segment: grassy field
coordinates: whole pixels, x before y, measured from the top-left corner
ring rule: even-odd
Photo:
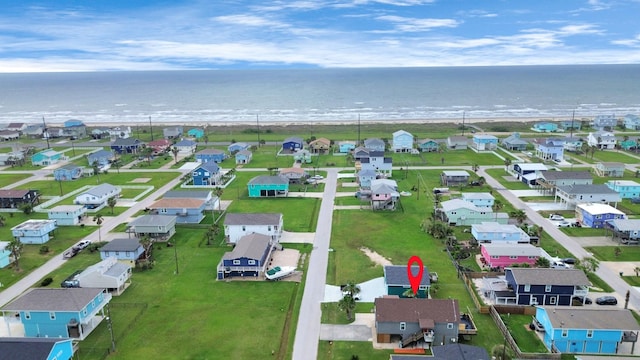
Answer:
[[[31,176],[31,174],[0,174],[0,188],[2,188],[15,183],[15,182],[23,180]]]
[[[529,325],[532,320],[532,315],[517,315],[507,314],[505,315],[501,315],[502,320],[508,328],[510,333],[516,340],[521,351],[535,353],[547,353],[548,351],[542,341],[538,337],[534,331],[529,329]]]
[[[317,360],[344,360],[353,359],[356,355],[358,359],[377,360],[388,360],[393,352],[392,350],[378,350],[373,348],[372,343],[368,342],[324,341],[320,341],[319,344]]]
[[[585,249],[593,253],[595,258],[601,261],[638,261],[640,258],[640,246],[631,245],[633,246],[602,246],[586,247]],[[619,249],[620,252],[616,255],[616,249]]]
[[[489,169],[485,170],[488,174],[496,180],[503,186],[507,189],[512,190],[530,190],[531,188],[527,185],[520,181],[508,181],[503,177],[511,175],[504,170],[506,169],[495,168],[497,169]]]

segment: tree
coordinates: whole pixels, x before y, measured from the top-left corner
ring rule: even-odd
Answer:
[[[361,289],[354,281],[350,281],[346,283],[347,284],[343,287],[342,291],[348,295],[355,299],[355,296],[360,293]]]
[[[174,146],[171,150],[173,154],[175,161],[176,165],[178,162],[178,157],[179,149]]]
[[[24,214],[28,215],[32,213],[33,211],[33,205],[30,203],[24,203],[20,205],[19,208]]]
[[[212,242],[215,238],[220,232],[220,226],[218,223],[214,223],[208,230],[206,234],[207,238],[207,245],[211,245]]]
[[[549,268],[550,266],[550,262],[548,258],[540,256],[536,259],[535,266],[541,268]]]
[[[20,271],[19,260],[23,249],[23,245],[18,238],[14,238],[13,239],[9,241],[7,248],[9,250],[11,258],[13,259],[14,263],[14,267],[16,271]]]
[[[111,209],[111,213],[113,216],[114,212],[114,207],[116,206],[117,202],[116,197],[115,199],[115,195],[114,197],[110,197],[107,202],[107,206]]]
[[[2,215],[0,215],[0,227],[4,227],[6,224],[6,218]]]
[[[509,213],[509,216],[515,219],[518,223],[518,224],[522,224],[527,218],[527,216],[525,212],[523,210],[519,209],[517,210],[515,210]]]
[[[426,227],[426,232],[433,236],[437,239],[444,239],[449,236],[453,234],[453,230],[445,223],[441,221],[433,221]]]
[[[598,269],[600,264],[598,260],[592,257],[585,257],[581,259],[580,259],[575,266],[577,268],[581,269],[586,272],[589,273],[594,273]]]
[[[479,169],[479,165],[477,164],[473,164],[472,166],[472,170],[475,172],[477,172]]]
[[[153,148],[149,147],[145,147],[143,150],[143,157],[144,155],[147,159],[147,161],[150,167],[151,164],[151,160],[153,153]]]
[[[492,359],[501,360],[509,360],[513,359],[513,354],[511,349],[504,344],[498,344],[493,347],[491,352],[492,358]]]
[[[98,228],[99,238],[99,242],[101,242],[101,226],[103,222],[103,216],[100,214],[96,214],[93,219],[93,223],[94,222],[98,225],[99,229]]]
[[[337,303],[338,309],[345,312],[348,320],[351,321],[352,319],[352,313],[355,309],[356,305],[355,299],[351,296],[347,294]]]
[[[492,209],[494,212],[498,212],[500,210],[504,207],[504,205],[500,199],[495,199],[493,205],[492,204]]]
[[[637,277],[640,276],[640,267],[636,267],[635,266],[634,271]]]
[[[100,167],[98,162],[96,159],[91,165],[91,166],[93,170],[93,174],[97,176],[98,178],[98,182],[100,182],[100,175],[99,177]]]
[[[504,159],[505,171],[508,171],[508,169],[512,162],[512,160],[508,158],[506,158]]]
[[[416,296],[416,294],[414,293],[412,288],[410,288],[408,289],[402,293],[402,297],[409,298],[415,298]]]
[[[221,211],[221,196],[223,195],[224,191],[225,190],[221,187],[216,187],[214,191],[216,196],[218,197],[218,210]]]
[[[619,248],[621,247],[616,247],[614,250],[614,255],[616,258],[619,257],[622,252],[623,251]]]

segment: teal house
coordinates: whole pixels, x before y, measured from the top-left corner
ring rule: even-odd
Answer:
[[[264,175],[255,177],[248,182],[248,191],[249,197],[285,197],[288,195],[289,187],[289,181],[285,178],[278,176],[268,176]]]
[[[46,166],[58,163],[63,157],[63,153],[48,149],[49,150],[44,150],[35,154],[31,156],[32,165],[37,166]]]
[[[406,265],[392,265],[390,266],[384,266],[384,280],[387,291],[387,295],[396,295],[400,297],[408,297],[405,293],[412,288],[408,278],[407,267]],[[415,297],[420,298],[429,298],[430,288],[431,284],[428,270],[426,266],[424,266],[422,275],[418,290]],[[418,277],[419,271],[419,266],[412,266],[411,274]]]
[[[627,139],[627,140],[620,141],[620,148],[624,150],[631,150],[636,149],[638,145],[636,140],[631,139]]]
[[[203,137],[205,133],[203,129],[199,128],[192,128],[187,131],[187,135],[190,137],[195,137],[193,138],[199,139]]]
[[[634,181],[630,180],[609,180],[605,185],[611,189],[619,193],[621,198],[626,199],[636,198],[640,197],[640,184]]]
[[[7,241],[0,241],[0,269],[5,267],[9,265],[13,260],[9,246],[10,243]]]
[[[541,122],[533,125],[532,130],[538,132],[546,132],[544,133],[553,132],[557,132],[558,130],[558,126],[556,123],[546,122]]]
[[[46,360],[69,360],[73,359],[74,351],[74,347],[71,339],[65,338],[36,338],[14,337],[0,337],[0,348],[2,351],[0,355],[0,359],[23,359]]]
[[[439,145],[435,140],[431,139],[424,139],[418,141],[418,147],[421,152],[437,152],[439,149]]]

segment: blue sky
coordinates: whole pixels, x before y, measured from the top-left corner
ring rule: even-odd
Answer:
[[[344,0],[258,1],[240,0],[148,1],[144,0],[48,1],[4,1],[0,15],[0,72],[140,70],[338,67],[397,67],[640,63],[640,26],[636,19],[640,13],[640,0],[542,0],[538,1],[474,0]]]

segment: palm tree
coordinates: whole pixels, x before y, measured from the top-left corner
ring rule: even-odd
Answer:
[[[117,202],[116,197],[115,199],[115,195],[114,197],[110,197],[107,202],[107,206],[111,209],[111,213],[113,216],[114,210],[115,205],[116,207]]]
[[[637,277],[640,276],[640,267],[636,267],[635,266],[634,271]]]
[[[345,295],[337,304],[340,311],[342,311],[346,312],[347,318],[350,322],[352,319],[352,313],[355,309],[356,305],[355,299],[351,296],[347,295]]]
[[[598,269],[600,264],[598,260],[592,257],[587,257],[580,259],[575,266],[577,268],[581,269],[586,272],[589,273],[594,273]]]
[[[99,174],[100,168],[98,161],[96,159],[91,165],[91,166],[93,170],[94,176],[95,174],[98,178],[98,182],[100,182],[100,178]]]
[[[207,238],[207,245],[211,245],[212,240],[214,240],[216,236],[220,233],[220,226],[218,223],[214,223],[208,230],[206,234]]]
[[[147,161],[150,167],[151,164],[151,158],[153,154],[153,148],[149,147],[145,147],[143,150],[143,157],[144,155],[147,159]]]
[[[14,267],[16,271],[20,271],[19,260],[23,249],[23,245],[18,238],[14,238],[13,239],[9,241],[7,248],[9,250],[11,258],[13,258],[14,263]]]
[[[414,293],[412,288],[410,288],[408,289],[402,293],[402,297],[407,298],[415,298],[416,296],[416,294]]]
[[[223,195],[224,191],[225,190],[221,187],[218,187],[214,189],[215,193],[215,194],[218,198],[218,201],[219,209],[217,210],[221,211],[221,196]]]
[[[350,281],[346,283],[347,284],[343,287],[342,291],[348,295],[355,299],[355,296],[360,293],[361,289],[354,281]]]
[[[98,228],[99,238],[99,242],[101,242],[101,226],[103,222],[103,216],[100,214],[96,214],[93,219],[94,222],[98,225],[99,229]]]
[[[504,205],[500,199],[495,199],[493,205],[492,204],[492,209],[494,212],[498,212],[500,210],[504,207]]]
[[[175,161],[176,165],[178,161],[178,157],[179,149],[175,148],[177,147],[172,147],[172,149],[171,150],[174,156]]]
[[[506,158],[504,159],[505,171],[508,171],[508,169],[512,162],[512,160],[508,158]]]
[[[525,212],[523,210],[519,209],[517,210],[515,210],[509,213],[509,216],[515,219],[518,223],[518,224],[522,224],[527,218],[527,216]]]
[[[541,268],[548,268],[550,267],[550,263],[549,259],[541,256],[536,259],[535,266]]]

